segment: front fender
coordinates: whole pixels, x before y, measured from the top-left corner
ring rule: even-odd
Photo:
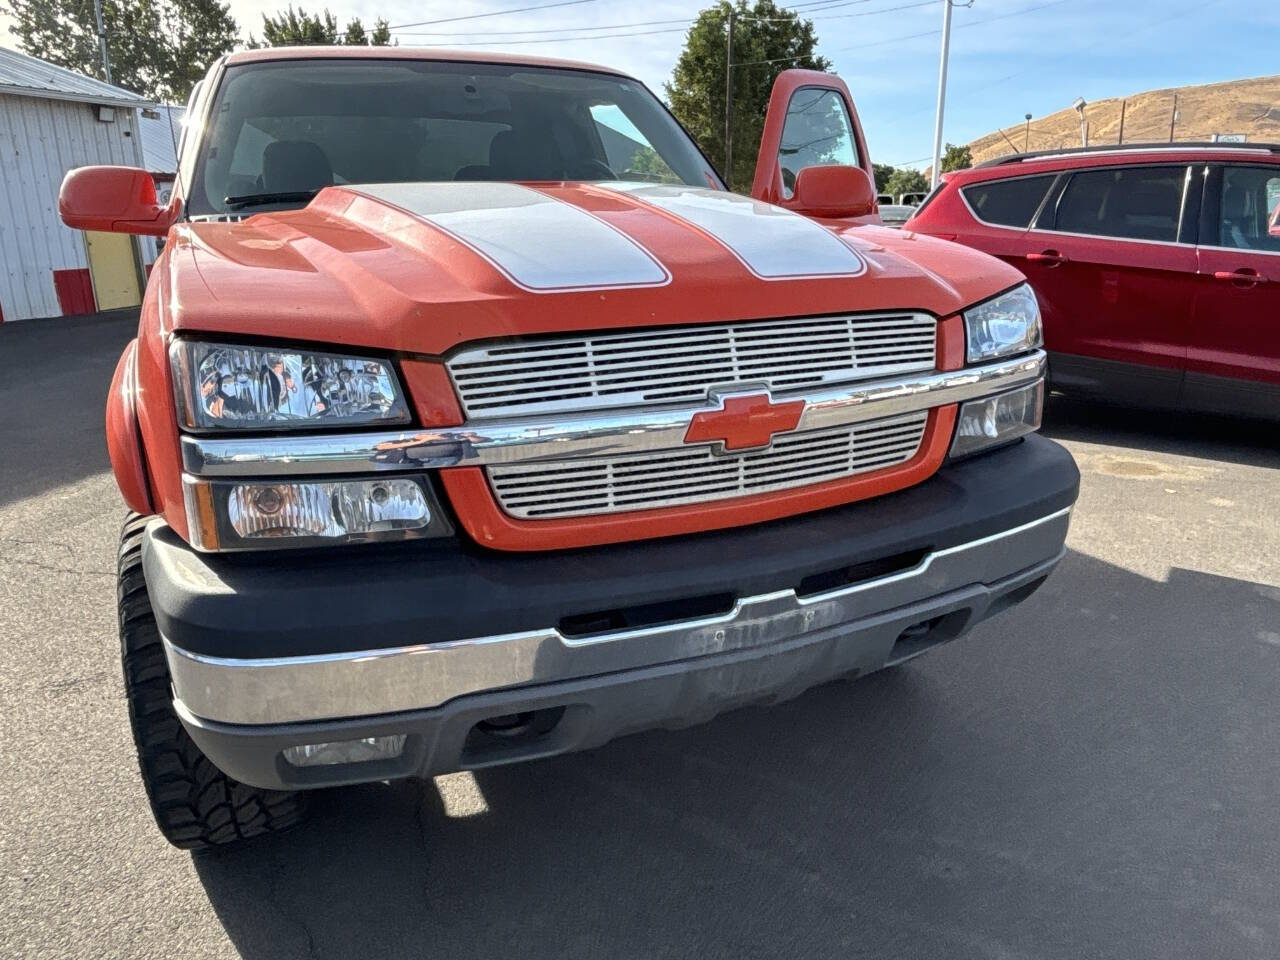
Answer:
[[[136,414],[136,362],[137,340],[133,339],[126,347],[115,370],[107,398],[105,428],[108,452],[115,478],[123,498],[130,509],[144,515],[154,512]]]

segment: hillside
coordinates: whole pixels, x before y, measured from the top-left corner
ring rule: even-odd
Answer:
[[[1167,141],[1174,96],[1176,92],[1178,116],[1174,129],[1175,140],[1210,140],[1214,133],[1245,133],[1250,141],[1280,142],[1280,75],[1219,83],[1149,91],[1128,96],[1124,117],[1124,143]],[[1039,150],[1081,146],[1079,115],[1071,107],[1030,121],[1029,150]],[[1090,144],[1118,142],[1122,98],[1112,98],[1089,103],[1085,108]],[[1009,141],[1020,151],[1024,148],[1024,125],[1020,123],[1004,128],[1008,141],[996,131],[970,143],[975,164],[1014,152]]]

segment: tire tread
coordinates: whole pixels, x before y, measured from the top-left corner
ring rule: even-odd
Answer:
[[[171,700],[169,670],[144,579],[141,558],[142,534],[150,518],[130,513],[126,518],[120,536],[117,592],[123,675],[130,721],[142,779],[155,821],[168,842],[177,847],[191,850],[229,844],[257,836],[282,831],[299,823],[305,815],[305,796],[295,792],[274,791],[245,785],[226,776],[202,753],[178,719]]]

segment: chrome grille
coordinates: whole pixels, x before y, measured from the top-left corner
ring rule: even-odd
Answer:
[[[725,326],[683,326],[535,340],[465,349],[448,360],[448,369],[470,420],[686,401],[705,398],[709,387],[762,382],[776,392],[809,386],[934,369],[937,322],[930,315],[907,313],[743,322]]]
[[[928,412],[920,412],[846,427],[780,435],[767,450],[719,455],[708,446],[670,449],[626,456],[490,467],[486,470],[501,507],[511,516],[528,519],[570,517],[674,506],[762,493],[823,482],[904,463],[920,449]]]

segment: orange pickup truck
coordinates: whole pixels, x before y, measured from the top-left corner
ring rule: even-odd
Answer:
[[[637,80],[591,64],[403,49],[302,48],[239,52],[216,63],[189,103],[173,200],[162,207],[145,172],[109,166],[68,173],[58,202],[67,225],[164,236],[133,341],[122,356],[107,402],[107,436],[114,472],[129,510],[119,549],[119,615],[126,693],[144,783],[162,833],[182,848],[227,843],[296,823],[309,789],[475,768],[582,749],[643,728],[692,724],[739,705],[781,699],[833,678],[868,673],[913,657],[1031,595],[1061,558],[1079,475],[1064,449],[1038,436],[1045,366],[1037,301],[1016,269],[969,248],[878,226],[868,150],[847,87],[834,75],[788,70],[774,85],[751,198],[734,194],[664,106]]]

